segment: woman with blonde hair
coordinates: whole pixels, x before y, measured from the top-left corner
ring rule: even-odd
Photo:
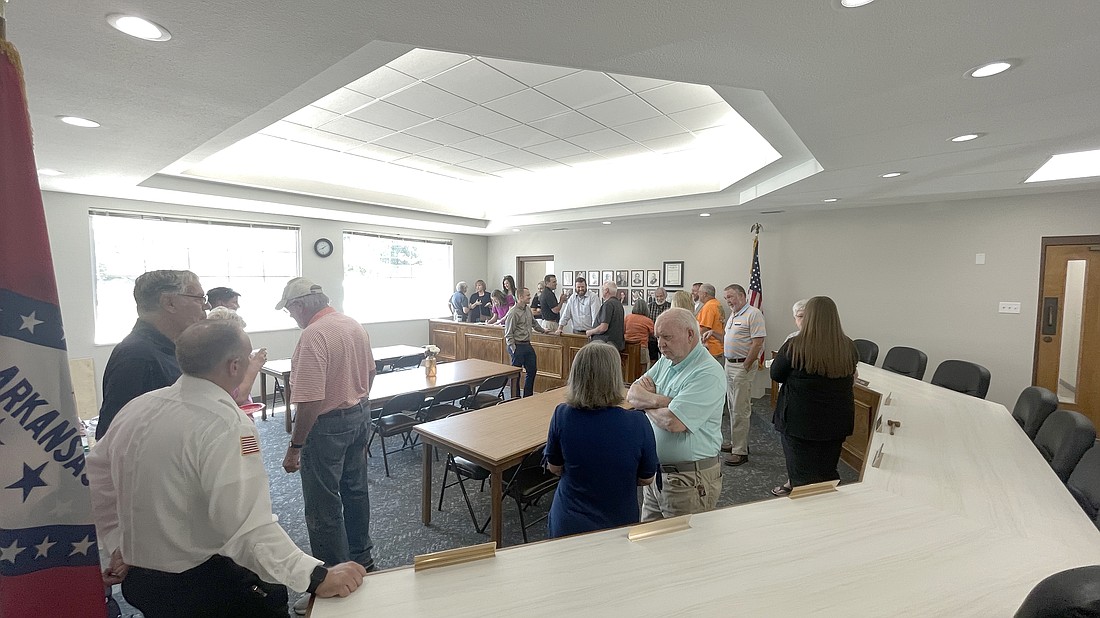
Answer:
[[[503,325],[503,321],[509,309],[509,305],[507,304],[505,294],[500,290],[494,290],[491,296],[491,317],[485,321],[489,324],[499,324]]]
[[[645,414],[623,409],[624,388],[619,352],[611,345],[601,342],[591,342],[578,351],[569,374],[564,403],[557,407],[551,420],[544,452],[548,469],[561,477],[548,517],[549,536],[553,538],[636,523],[641,519],[636,488],[654,482],[658,464],[653,429]]]
[[[671,306],[674,307],[686,309],[694,313],[694,303],[689,293],[683,290],[679,290],[672,295],[671,300]]]
[[[807,300],[799,333],[784,343],[773,362],[771,369],[771,379],[782,384],[773,418],[773,424],[781,436],[790,485],[794,487],[820,482],[839,479],[837,466],[843,442],[853,431],[853,383],[859,357],[854,342],[844,334],[835,303],[830,297],[818,296]]]

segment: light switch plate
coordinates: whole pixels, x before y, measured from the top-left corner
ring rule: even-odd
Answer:
[[[1017,314],[1021,313],[1021,303],[1017,302],[1000,302],[998,312],[1008,314]]]

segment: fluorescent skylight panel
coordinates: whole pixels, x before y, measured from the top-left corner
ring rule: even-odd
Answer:
[[[1025,183],[1093,177],[1100,176],[1100,150],[1091,150],[1078,152],[1058,154],[1053,156],[1024,182]]]

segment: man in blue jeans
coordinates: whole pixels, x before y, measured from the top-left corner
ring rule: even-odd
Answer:
[[[548,332],[535,321],[529,303],[531,296],[529,289],[525,287],[519,290],[516,300],[516,304],[506,314],[504,323],[505,339],[512,361],[512,366],[523,366],[526,375],[521,397],[527,397],[534,394],[534,384],[537,371],[537,361],[535,352],[530,342],[530,338],[532,330],[542,333]]]
[[[351,560],[360,564],[368,571],[375,570],[371,552],[373,544],[369,535],[369,501],[367,479],[366,448],[369,431],[369,407],[367,399],[376,371],[367,332],[356,320],[335,311],[320,286],[301,276],[288,282],[276,309],[285,309],[303,331],[292,357],[291,400],[297,407],[296,421],[283,465],[288,474],[301,470],[306,523],[312,554],[329,566]],[[308,600],[307,594],[295,606],[295,612],[304,616]]]

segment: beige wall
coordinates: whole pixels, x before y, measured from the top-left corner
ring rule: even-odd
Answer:
[[[796,299],[822,294],[837,300],[848,335],[878,342],[882,357],[891,346],[907,345],[924,350],[929,356],[928,380],[939,362],[953,357],[975,361],[989,368],[993,376],[989,398],[1009,406],[1031,381],[1041,237],[1100,233],[1100,192],[1080,192],[874,208],[842,209],[820,214],[764,216],[753,215],[651,220],[576,231],[520,233],[490,238],[488,271],[507,272],[518,254],[551,254],[558,270],[661,268],[662,260],[684,260],[686,282],[712,282],[720,289],[733,281],[747,286],[752,237],[748,229],[754,221],[762,222],[761,257],[769,349],[775,349],[793,328],[790,307]],[[1020,301],[1022,314],[997,314],[998,301]],[[976,253],[986,254],[986,265],[975,265]]]
[[[91,241],[88,209],[114,210],[221,219],[246,220],[287,224],[300,226],[302,275],[321,283],[337,308],[341,307],[343,258],[340,240],[343,230],[352,230],[408,233],[419,237],[443,237],[453,239],[455,273],[483,273],[486,260],[487,241],[485,237],[379,227],[361,224],[200,208],[49,192],[43,192],[43,198],[70,358],[92,358],[95,364],[97,389],[101,387],[102,373],[113,346],[94,345],[94,288]],[[367,325],[374,346],[401,344],[422,345],[427,343],[427,323],[423,319]],[[299,330],[291,330],[251,333],[253,346],[269,348],[269,358],[289,357],[298,338]],[[242,313],[246,318],[249,312],[272,310],[278,299],[242,299]],[[328,258],[319,258],[312,250],[313,243],[320,236],[336,240],[334,254]],[[445,298],[437,302],[444,314]]]

